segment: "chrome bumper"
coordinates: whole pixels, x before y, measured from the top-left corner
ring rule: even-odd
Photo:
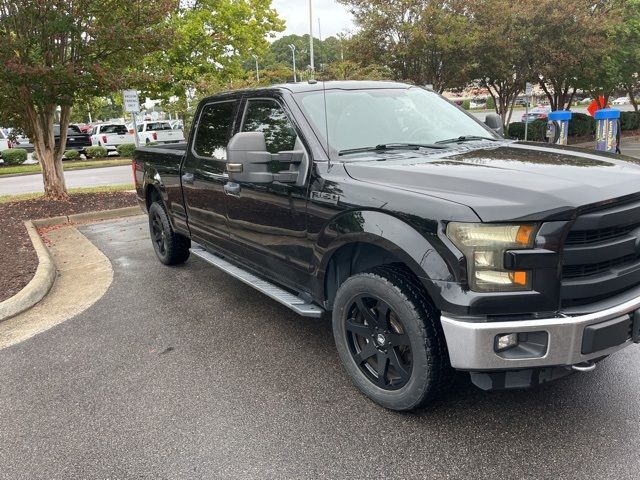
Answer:
[[[608,355],[633,343],[631,339],[606,349],[587,354],[582,354],[582,341],[585,327],[609,320],[630,318],[629,314],[640,308],[640,296],[616,306],[596,312],[582,315],[535,319],[489,322],[449,317],[443,312],[441,320],[447,343],[451,364],[456,369],[476,371],[483,370],[525,369],[538,367],[575,365]],[[504,334],[529,332],[545,332],[549,335],[546,352],[519,358],[506,358],[497,353],[494,348],[496,336]]]

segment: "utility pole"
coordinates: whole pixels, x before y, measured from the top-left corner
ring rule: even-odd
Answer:
[[[253,54],[252,55],[253,59],[254,57],[255,62],[256,72],[256,77],[258,83],[260,81],[259,70],[258,59],[257,55]]]
[[[313,27],[313,23],[312,4],[312,0],[309,0],[309,19],[310,37],[309,42],[310,40],[310,67],[313,72],[315,70],[314,61],[314,50]]]
[[[321,21],[319,17],[318,18],[318,31],[319,39],[318,56],[318,60],[319,68],[322,69],[322,42],[321,25]]]
[[[288,45],[292,52],[293,66],[293,73],[294,83],[298,82],[297,81],[296,70],[296,61],[295,56],[296,48],[294,44],[290,44]]]

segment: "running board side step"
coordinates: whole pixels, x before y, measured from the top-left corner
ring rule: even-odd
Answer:
[[[288,307],[302,316],[318,318],[322,316],[323,309],[318,306],[303,299],[286,290],[251,273],[233,264],[221,257],[211,253],[198,244],[193,243],[190,252],[201,259],[238,279],[280,303]]]

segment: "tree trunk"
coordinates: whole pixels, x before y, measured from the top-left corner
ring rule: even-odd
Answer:
[[[636,100],[635,95],[636,93],[634,87],[630,84],[625,84],[625,89],[629,97],[630,101],[633,106],[636,113],[638,112],[638,103]]]
[[[59,146],[56,148],[53,128],[56,111],[56,105],[48,105],[40,111],[36,111],[29,102],[27,102],[26,112],[30,124],[35,150],[40,166],[43,179],[45,198],[53,200],[62,200],[68,198],[62,163],[62,159],[70,115],[70,107],[62,107],[61,113]]]

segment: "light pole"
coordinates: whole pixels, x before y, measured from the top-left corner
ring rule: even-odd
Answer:
[[[256,73],[256,77],[258,83],[260,81],[259,70],[258,59],[257,55],[253,54],[252,55],[252,56],[255,61]]]
[[[309,24],[310,32],[309,30],[310,36],[309,40],[310,42],[310,66],[312,71],[315,71],[314,64],[314,48],[313,29],[313,25],[312,4],[312,0],[309,0]]]
[[[291,44],[288,45],[292,52],[293,66],[293,71],[294,83],[297,83],[296,68],[296,64],[295,55],[296,49],[295,45]]]

